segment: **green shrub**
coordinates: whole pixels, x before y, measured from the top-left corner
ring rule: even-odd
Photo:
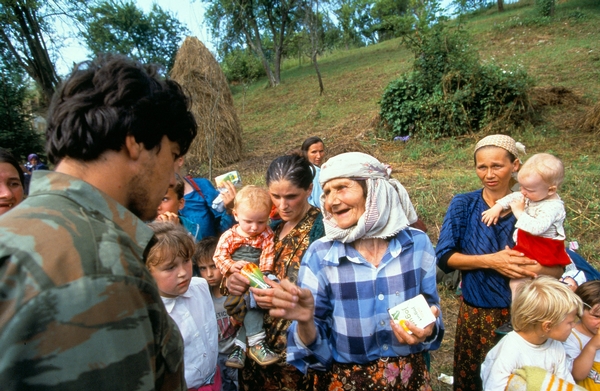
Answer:
[[[228,81],[231,82],[247,83],[255,80],[262,76],[265,76],[265,71],[260,61],[251,51],[236,49],[226,54],[221,64],[224,73]]]
[[[536,0],[536,8],[538,12],[541,16],[546,17],[552,16],[554,15],[555,5],[555,0]]]
[[[460,29],[451,29],[439,23],[425,33],[421,34],[420,40],[411,40],[411,46],[415,55],[413,71],[391,82],[385,90],[380,103],[380,117],[383,130],[390,136],[420,135],[434,138],[459,135],[476,131],[500,119],[509,123],[519,123],[528,112],[527,90],[532,83],[523,69],[503,69],[496,65],[480,63],[477,52],[469,45],[469,37]]]

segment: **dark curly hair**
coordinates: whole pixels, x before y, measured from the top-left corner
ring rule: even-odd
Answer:
[[[196,121],[189,109],[189,102],[180,85],[174,81],[161,77],[156,65],[145,65],[121,55],[103,54],[92,61],[88,61],[78,64],[53,97],[49,110],[48,119],[46,150],[49,160],[56,165],[64,156],[83,161],[93,161],[106,151],[111,150],[118,151],[124,146],[126,136],[131,135],[149,151],[159,145],[164,136],[179,145],[181,155],[185,154],[197,133]]]

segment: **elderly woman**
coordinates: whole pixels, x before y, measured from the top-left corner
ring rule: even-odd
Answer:
[[[287,279],[294,282],[298,279],[301,258],[311,243],[324,235],[322,216],[319,209],[310,205],[308,199],[312,189],[313,174],[310,163],[303,156],[287,155],[275,159],[269,166],[266,177],[266,181],[271,198],[281,219],[272,227],[275,234],[275,247],[274,274],[280,279]],[[240,389],[248,391],[260,390],[267,391],[292,390],[313,390],[314,378],[311,374],[303,374],[283,360],[277,363],[261,367],[252,360],[247,359],[240,375]],[[264,323],[267,344],[284,358],[287,344],[287,331],[291,321],[274,317],[265,314]],[[233,273],[226,282],[231,294],[240,295],[248,289],[249,283],[247,278],[238,273]],[[272,296],[262,291],[255,293],[256,302],[263,309],[272,309]]]
[[[24,174],[19,164],[12,154],[6,150],[0,148],[0,216],[16,206],[23,200],[24,194]]]
[[[314,243],[304,256],[299,275],[300,287],[284,280],[280,285],[272,284],[273,304],[272,315],[295,320],[289,329],[287,361],[305,373],[310,368],[317,369],[316,390],[342,389],[347,390],[399,390],[430,389],[430,377],[423,353],[439,347],[444,333],[436,284],[436,269],[434,251],[428,237],[422,231],[410,228],[407,210],[416,220],[416,215],[399,182],[389,177],[390,168],[369,155],[358,153],[345,153],[332,158],[322,166],[321,177],[324,193],[322,200],[326,237]],[[420,294],[424,296],[436,320],[423,329],[407,321],[407,331],[391,320],[388,309]]]
[[[496,225],[488,226],[482,222],[482,213],[494,205],[496,201],[510,193],[514,182],[513,175],[517,173],[521,163],[519,157],[525,149],[508,135],[490,135],[477,143],[474,153],[475,170],[484,188],[468,193],[456,195],[451,201],[441,229],[436,251],[439,267],[446,272],[460,270],[462,274],[462,300],[457,321],[454,352],[454,390],[481,390],[480,367],[487,353],[498,341],[495,330],[510,320],[511,294],[508,283],[510,278],[534,277],[540,274],[560,276],[563,269],[559,267],[546,268],[527,258],[522,253],[509,249],[515,245],[512,236],[516,220],[510,209],[501,216]]]

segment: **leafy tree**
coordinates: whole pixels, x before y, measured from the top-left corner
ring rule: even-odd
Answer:
[[[434,0],[429,3],[427,8],[416,8],[412,20],[408,17],[404,26],[413,26],[412,30],[406,27],[404,39],[415,55],[413,70],[388,85],[382,97],[380,115],[383,127],[393,136],[420,135],[435,137],[454,136],[476,131],[484,127],[507,126],[518,124],[530,115],[527,92],[532,82],[523,69],[504,69],[492,64],[480,64],[478,53],[470,46],[468,34],[459,27],[452,29],[435,16],[437,5]]]
[[[149,14],[146,14],[131,1],[127,2],[116,0],[108,0],[100,3],[90,9],[92,15],[89,19],[81,21],[88,27],[80,33],[84,38],[88,48],[92,53],[109,52],[121,53],[135,58],[143,62],[150,62],[163,65],[168,71],[173,67],[175,55],[184,36],[189,34],[189,30],[172,15],[154,3]]]
[[[203,0],[209,5],[205,16],[211,29],[211,34],[219,40],[218,50],[221,56],[234,49],[247,47],[251,49],[261,61],[270,86],[277,86],[280,82],[280,76],[281,64],[285,50],[286,39],[294,30],[298,21],[300,9],[299,0]],[[272,58],[268,56],[268,48],[264,46],[264,42],[270,42],[272,46]]]
[[[0,61],[0,146],[12,152],[18,160],[25,161],[26,155],[34,151],[43,151],[43,139],[41,134],[35,132],[31,124],[31,115],[28,111],[25,104],[27,98],[29,85],[27,76],[24,70],[14,57],[9,57],[10,50],[4,47],[2,51],[2,61]]]
[[[60,19],[70,21],[72,25],[78,26],[75,19],[86,12],[85,1],[81,0],[51,0],[47,1],[33,0],[0,0],[0,22],[3,26],[0,32],[0,41],[5,49],[1,55],[6,56],[12,56],[20,67],[36,82],[43,94],[46,104],[48,104],[60,80],[55,68],[53,59],[62,45],[62,35],[53,30],[54,23]],[[48,48],[50,43],[53,48],[52,53]]]

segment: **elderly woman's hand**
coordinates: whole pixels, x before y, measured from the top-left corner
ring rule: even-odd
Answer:
[[[274,317],[278,317],[291,320],[296,320],[300,322],[312,322],[314,317],[314,299],[311,292],[307,289],[300,288],[285,278],[279,285],[269,280],[268,284],[275,288],[269,291],[272,291],[272,306],[269,314]]]
[[[232,274],[227,278],[226,283],[227,287],[231,295],[241,296],[248,290],[249,286],[249,279],[238,272]]]
[[[521,252],[513,250],[512,251],[507,245],[504,250],[493,254],[488,254],[486,260],[488,267],[493,269],[505,276],[511,278],[522,278],[526,277],[533,278],[537,277],[537,273],[535,271],[536,267],[532,267],[529,265],[539,265],[537,262],[526,257]]]
[[[423,342],[428,337],[433,333],[436,322],[432,323],[424,328],[423,329],[419,328],[410,322],[406,321],[405,324],[412,333],[411,335],[401,326],[397,323],[392,320],[390,320],[392,330],[399,342],[410,345],[415,345]],[[431,306],[430,308],[434,316],[438,318],[440,313],[439,308],[435,306]]]

